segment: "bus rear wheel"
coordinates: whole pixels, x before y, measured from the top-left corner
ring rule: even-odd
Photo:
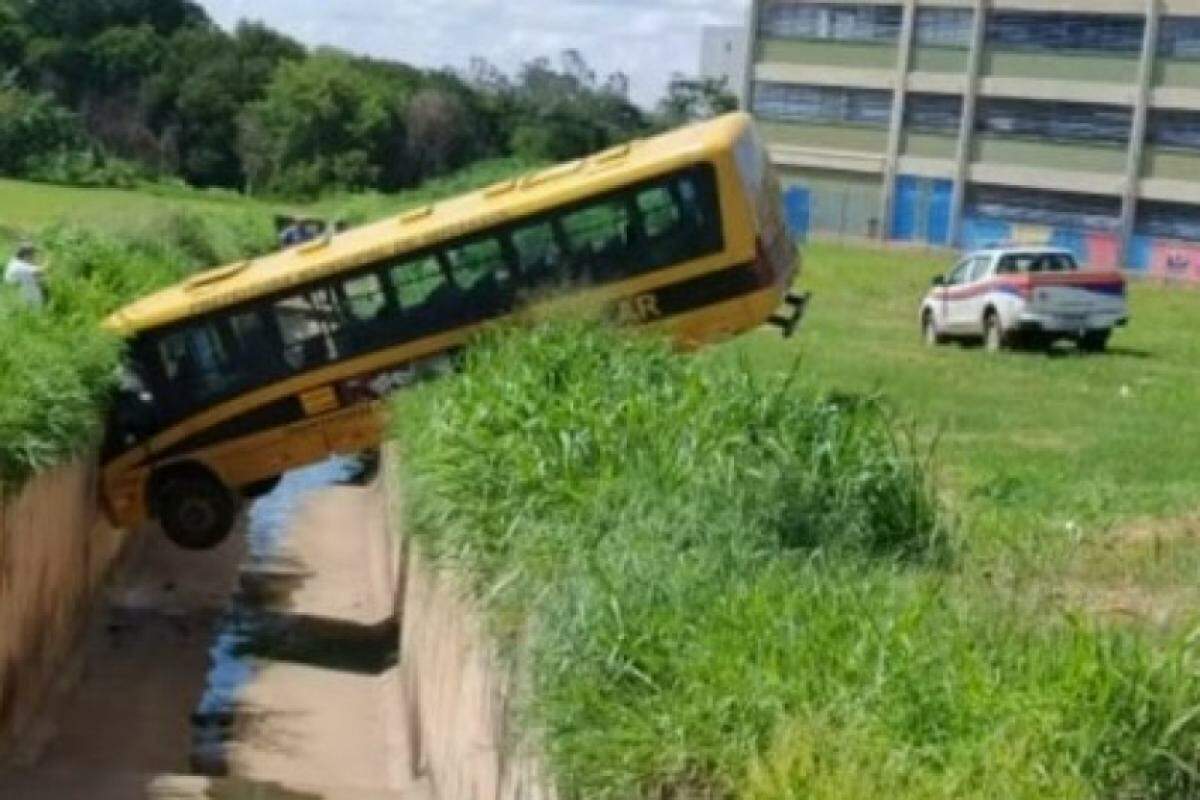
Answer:
[[[237,504],[227,489],[214,477],[204,472],[188,472],[166,478],[156,495],[155,504],[159,521],[168,539],[181,548],[194,551],[211,550],[223,543],[233,530],[237,512]]]

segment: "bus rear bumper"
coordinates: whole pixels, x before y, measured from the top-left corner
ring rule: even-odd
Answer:
[[[811,297],[811,293],[799,294],[790,291],[784,299],[784,303],[787,308],[772,316],[767,322],[780,329],[785,338],[792,338],[805,317]]]

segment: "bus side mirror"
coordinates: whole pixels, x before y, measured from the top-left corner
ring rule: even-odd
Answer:
[[[944,287],[946,284],[946,280],[944,276],[938,275],[933,278],[931,282],[932,286],[937,287]]]

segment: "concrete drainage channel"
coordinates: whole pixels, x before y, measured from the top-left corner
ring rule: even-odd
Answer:
[[[247,554],[229,610],[221,619],[210,655],[212,663],[204,693],[192,718],[193,736],[191,763],[194,774],[212,777],[226,777],[230,774],[229,751],[237,727],[239,698],[254,677],[256,659],[272,641],[294,639],[299,631],[289,631],[284,617],[294,591],[313,575],[304,564],[287,555],[286,546],[292,522],[302,503],[317,490],[352,480],[357,471],[353,462],[337,459],[287,475],[272,494],[259,500],[249,509],[246,528]]]
[[[46,742],[24,767],[0,772],[0,796],[6,800],[398,800],[419,800],[430,795],[426,786],[412,783],[398,666],[394,552],[386,531],[381,488],[356,481],[357,464],[339,459],[288,475],[272,495],[256,503],[247,515],[246,534],[209,553],[183,553],[152,534],[108,591],[107,607],[89,635],[79,683],[48,716]]]

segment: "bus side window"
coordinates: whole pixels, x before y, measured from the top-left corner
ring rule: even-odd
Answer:
[[[404,338],[408,339],[425,334],[446,325],[446,320],[458,303],[458,293],[437,255],[428,254],[391,267],[387,273],[401,317]]]
[[[574,280],[582,284],[602,283],[628,274],[640,265],[630,263],[630,244],[641,233],[632,230],[631,212],[623,199],[615,199],[601,202],[563,216],[562,223],[569,247],[574,255]]]
[[[418,309],[429,303],[442,290],[448,286],[448,280],[437,257],[432,254],[392,266],[388,271],[388,277],[392,285],[397,303],[403,314]]]
[[[352,323],[371,323],[380,318],[387,306],[387,299],[381,279],[376,274],[367,274],[351,278],[342,283],[341,290],[345,314]]]
[[[339,357],[335,336],[342,328],[342,321],[331,288],[319,288],[276,302],[274,308],[284,350],[284,360],[294,371],[303,371],[329,363]]]
[[[569,277],[567,270],[568,261],[550,221],[532,223],[515,229],[510,233],[510,240],[517,259],[520,272],[525,278],[529,289],[557,288],[565,285]]]
[[[244,389],[256,378],[257,358],[265,353],[261,318],[254,312],[247,312],[222,319],[218,319],[166,336],[158,345],[162,374],[167,384],[166,401],[179,411],[197,409],[209,402]]]
[[[505,256],[501,242],[496,237],[489,237],[446,249],[446,255],[455,284],[465,295],[465,310],[471,317],[505,310],[510,303],[510,294],[514,286],[514,271]]]
[[[723,233],[719,214],[716,209],[718,201],[712,181],[702,179],[698,172],[694,170],[674,179],[668,185],[668,192],[679,213],[684,231],[679,234],[684,246],[678,255],[680,259],[692,259],[719,250],[723,247]]]
[[[470,243],[446,249],[446,253],[456,285],[465,291],[470,291],[486,281],[511,282],[512,270],[505,258],[501,244],[498,239],[489,237]]]
[[[342,282],[338,289],[344,325],[337,339],[339,356],[344,357],[364,352],[386,342],[389,336],[389,306],[388,297],[381,279],[377,274],[369,273],[350,278]]]
[[[645,221],[645,228],[647,236],[652,240],[672,233],[683,221],[682,213],[665,187],[656,187],[643,191],[638,195],[637,204]]]

